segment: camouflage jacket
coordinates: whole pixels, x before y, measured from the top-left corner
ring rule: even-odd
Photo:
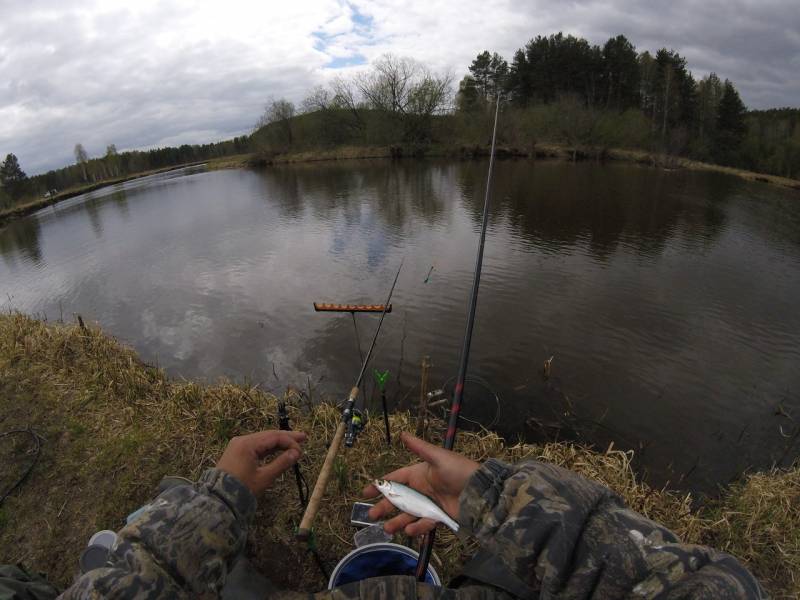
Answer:
[[[460,497],[461,534],[476,537],[497,578],[490,585],[470,571],[457,588],[440,588],[418,583],[411,577],[380,577],[312,595],[288,591],[265,591],[265,596],[290,600],[305,598],[334,599],[377,598],[460,598],[468,600],[487,598],[677,598],[752,599],[766,597],[756,580],[734,558],[707,547],[682,544],[669,530],[626,508],[621,499],[605,487],[563,469],[535,461],[512,466],[490,459],[474,474]],[[166,490],[140,518],[121,530],[107,567],[86,573],[64,593],[63,598],[139,598],[216,597],[222,591],[231,562],[241,553],[256,504],[255,498],[236,478],[211,468],[195,485]]]

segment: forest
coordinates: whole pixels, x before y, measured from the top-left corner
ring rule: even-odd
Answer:
[[[601,46],[591,44],[585,39],[560,33],[534,38],[515,52],[511,61],[486,50],[477,55],[456,87],[450,75],[433,73],[424,65],[411,59],[385,56],[374,62],[369,69],[312,90],[298,107],[285,99],[271,100],[252,137],[253,149],[262,156],[346,145],[406,144],[423,151],[430,146],[486,146],[490,134],[493,101],[500,94],[504,101],[498,136],[501,143],[529,153],[540,143],[553,143],[602,155],[604,149],[623,148],[681,157],[793,178],[800,178],[800,110],[790,108],[748,112],[733,82],[712,73],[696,80],[683,56],[670,49],[639,52],[623,34],[609,39]]]
[[[639,50],[623,35],[610,38],[602,45],[594,45],[585,39],[560,33],[532,38],[508,60],[495,52],[483,51],[467,66],[469,72],[457,84],[449,73],[434,73],[424,64],[409,58],[384,55],[362,71],[311,89],[298,106],[284,98],[270,99],[252,134],[221,142],[118,153],[111,143],[103,156],[90,158],[81,144],[74,145],[75,164],[27,178],[16,156],[10,153],[0,165],[0,210],[59,191],[152,170],[225,156],[253,152],[258,160],[268,160],[276,154],[363,145],[404,146],[421,155],[438,147],[483,147],[488,142],[493,102],[498,95],[504,99],[499,142],[529,153],[542,143],[560,144],[573,149],[590,149],[596,156],[611,148],[637,149],[670,156],[677,156],[791,178],[800,178],[800,108],[783,108],[747,111],[733,82],[711,73],[696,80],[685,58],[673,49]]]

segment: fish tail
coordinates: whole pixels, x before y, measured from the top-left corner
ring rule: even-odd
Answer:
[[[455,533],[457,533],[459,529],[459,524],[454,520],[445,514],[443,517],[443,523]]]

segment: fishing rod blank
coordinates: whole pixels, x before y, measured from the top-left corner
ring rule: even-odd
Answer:
[[[327,484],[332,474],[334,461],[343,440],[347,446],[352,445],[354,434],[353,428],[354,410],[355,402],[358,396],[360,386],[374,348],[386,314],[390,305],[391,298],[400,274],[404,260],[400,264],[391,287],[368,351],[365,357],[355,383],[349,394],[341,420],[338,425],[319,474],[296,535],[297,539],[301,541],[309,541],[313,522],[320,508]]]
[[[490,157],[485,193],[480,239],[474,271],[474,275],[466,326],[459,364],[459,368],[450,411],[448,427],[444,441],[443,447],[449,450],[453,448],[458,426],[459,415],[463,398],[463,391],[465,383],[476,310],[489,212],[490,191],[495,153],[497,128],[500,100],[499,93],[497,97]],[[435,537],[435,530],[431,530],[426,537],[418,559],[416,574],[418,581],[424,581],[426,576]]]

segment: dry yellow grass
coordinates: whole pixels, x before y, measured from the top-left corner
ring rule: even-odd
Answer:
[[[193,477],[214,464],[230,436],[276,426],[276,398],[256,388],[223,382],[212,385],[170,380],[162,371],[143,364],[134,353],[93,327],[51,325],[17,314],[0,316],[0,431],[30,426],[44,439],[41,458],[25,484],[0,507],[0,562],[21,562],[47,573],[56,584],[66,586],[77,569],[77,557],[91,534],[98,529],[120,527],[125,516],[149,499],[161,477],[170,473]],[[667,525],[688,542],[711,543],[743,559],[777,597],[796,597],[800,590],[795,574],[800,570],[800,469],[752,474],[700,511],[693,509],[690,495],[651,488],[636,478],[631,466],[632,454],[613,449],[601,452],[565,443],[508,446],[495,434],[483,431],[459,434],[459,450],[476,459],[496,457],[511,461],[534,458],[564,466],[612,487],[636,510]],[[329,567],[352,547],[352,532],[348,520],[350,507],[367,481],[412,460],[399,443],[387,448],[380,425],[367,426],[354,448],[342,453],[315,529],[317,545]],[[294,542],[293,532],[301,516],[294,479],[290,473],[262,498],[249,545],[256,565],[278,584],[310,590],[322,588],[324,582],[306,552]],[[341,413],[329,404],[312,406],[300,392],[288,392],[292,425],[311,434],[301,468],[312,485]],[[439,537],[433,563],[447,580],[472,550],[445,532]],[[0,443],[0,483],[11,481],[28,460],[23,444]],[[407,412],[391,415],[392,431],[415,430],[415,421]]]

